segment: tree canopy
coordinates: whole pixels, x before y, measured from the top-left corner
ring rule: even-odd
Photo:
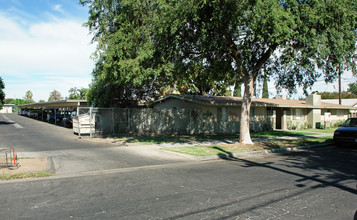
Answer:
[[[322,92],[317,94],[321,95],[321,99],[339,99],[339,92]],[[355,99],[357,98],[357,94],[350,93],[349,91],[342,91],[341,94],[341,98],[344,99]]]
[[[34,101],[32,100],[30,101],[26,99],[10,99],[12,100],[8,99],[10,100],[9,103],[10,104],[14,104],[16,109],[18,105],[22,105],[34,103]]]
[[[357,82],[353,82],[355,83],[350,83],[349,85],[348,92],[353,93],[351,94],[357,95]]]
[[[80,3],[89,5],[90,11],[90,17],[86,24],[90,30],[94,35],[93,41],[98,43],[96,54],[94,56],[96,60],[96,65],[92,73],[93,77],[93,82],[90,86],[90,90],[88,94],[88,101],[98,106],[119,106],[123,107],[133,105],[143,99],[149,99],[155,95],[159,88],[167,85],[168,63],[155,55],[155,49],[152,42],[150,30],[151,20],[154,11],[150,7],[150,1],[117,1],[107,0],[101,1],[81,0]]]
[[[263,83],[262,94],[262,98],[269,98],[268,82],[267,77],[268,76],[264,75]]]
[[[349,88],[348,87],[347,91],[342,91],[341,94],[341,98],[344,99],[356,99],[357,97],[357,82],[353,83],[348,84]],[[326,92],[319,92],[317,93],[322,96],[320,97],[323,99],[339,99],[339,92],[330,92],[324,91]]]
[[[48,100],[49,101],[58,101],[63,99],[60,92],[54,89],[50,94]]]
[[[32,100],[33,102],[33,93],[29,90],[28,90],[25,95],[25,99],[31,102]]]
[[[84,99],[82,100],[86,99],[87,93],[88,93],[88,89],[83,88],[79,89],[78,89],[75,87],[71,88],[68,92],[69,92],[69,97],[67,98],[71,99],[75,99],[79,100]]]
[[[169,86],[178,90],[182,93],[214,94],[223,94],[229,85],[233,85],[240,79],[244,85],[243,101],[240,122],[240,142],[251,144],[249,124],[251,100],[256,81],[263,73],[263,66],[266,66],[269,76],[274,78],[279,89],[286,89],[293,93],[299,85],[306,92],[320,76],[324,76],[328,83],[337,77],[337,70],[341,68],[356,71],[354,52],[355,52],[357,22],[356,1],[344,0],[311,0],[307,1],[295,0],[241,0],[194,0],[177,1],[165,0],[160,1],[136,0],[81,0],[81,4],[89,5],[90,15],[87,25],[94,34],[94,39],[98,44],[96,56],[96,66],[93,72],[93,83],[91,87],[90,97],[100,105],[124,104],[126,100],[132,101],[137,99],[154,97],[159,94],[160,88]]]

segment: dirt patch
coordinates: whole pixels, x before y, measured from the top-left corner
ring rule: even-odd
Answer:
[[[19,166],[20,167],[16,169],[12,169],[1,167],[0,172],[0,174],[9,174],[28,173],[32,173],[37,172],[46,171],[47,167],[47,157],[42,157],[40,158],[21,158],[18,160]]]

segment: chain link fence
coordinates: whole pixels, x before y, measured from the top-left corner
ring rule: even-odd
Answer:
[[[239,129],[240,123],[238,118],[224,119],[218,115],[207,111],[199,110],[181,109],[159,110],[148,108],[101,108],[81,107],[77,109],[77,116],[73,120],[73,129],[75,133],[82,134],[88,134],[92,136],[130,135],[161,135],[184,134],[203,134],[238,133]],[[252,121],[251,127],[257,130],[263,130],[273,126],[269,116],[257,119]]]

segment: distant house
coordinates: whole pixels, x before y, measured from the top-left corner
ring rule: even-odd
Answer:
[[[340,122],[348,118],[349,112],[357,108],[330,103],[322,102],[320,95],[312,94],[305,100],[289,100],[281,98],[275,99],[261,99],[253,98],[251,109],[251,123],[250,127],[252,131],[256,131],[276,129],[284,129],[282,130],[311,127],[314,128],[321,127],[328,123],[329,125]],[[197,118],[203,119],[205,116],[210,115],[210,120],[213,125],[212,133],[228,133],[239,132],[239,124],[242,102],[242,98],[238,97],[210,96],[184,95],[169,95],[152,103],[152,107],[157,110],[166,109],[187,109],[191,110],[193,115]]]
[[[341,99],[341,103],[342,105],[352,107],[357,108],[357,99]],[[320,101],[327,103],[339,104],[339,99],[323,99]],[[351,109],[350,112],[350,116],[353,117],[357,117],[357,110],[355,109]]]
[[[4,104],[1,110],[0,109],[0,113],[12,113],[13,111],[14,104]]]

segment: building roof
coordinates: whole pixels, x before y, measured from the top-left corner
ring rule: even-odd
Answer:
[[[23,105],[19,105],[20,108],[51,108],[55,107],[59,108],[64,107],[72,107],[87,106],[87,101],[85,100],[61,100],[59,101],[43,102],[27,104]]]
[[[170,95],[155,101],[153,104],[161,102],[168,99],[177,99],[198,104],[206,105],[229,106],[241,106],[243,98],[239,97],[219,96],[212,96],[190,95]],[[330,103],[321,102],[321,106],[314,106],[306,104],[306,100],[298,100],[276,99],[256,98],[252,98],[252,106],[278,107],[309,108],[335,109],[356,109],[352,107]]]
[[[357,99],[341,99],[341,104],[347,106],[356,107],[357,103]],[[339,104],[339,99],[322,99],[324,100],[320,100],[323,102],[337,104]]]

